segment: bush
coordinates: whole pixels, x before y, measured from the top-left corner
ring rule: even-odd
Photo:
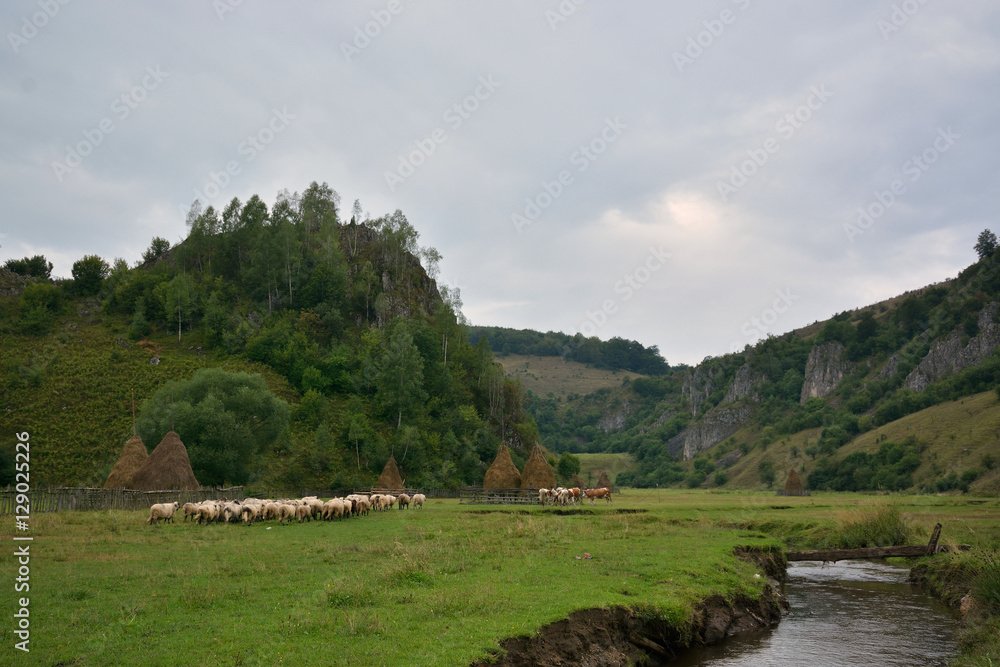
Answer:
[[[73,264],[72,271],[74,282],[74,289],[80,294],[85,296],[98,294],[104,282],[110,273],[110,267],[107,262],[97,255],[87,255]]]
[[[861,507],[850,516],[842,521],[838,534],[835,538],[835,546],[842,548],[857,548],[899,546],[911,543],[916,535],[912,526],[902,515],[896,506],[886,501],[877,501]]]
[[[758,465],[758,471],[761,483],[765,484],[769,488],[773,485],[776,479],[776,473],[773,462],[768,459],[762,459]]]
[[[725,485],[728,481],[728,475],[723,471],[717,471],[713,477],[713,481],[715,485],[720,487]]]

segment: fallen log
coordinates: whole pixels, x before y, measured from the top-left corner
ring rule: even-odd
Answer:
[[[787,561],[803,561],[807,560],[826,561],[833,561],[853,559],[874,559],[892,557],[916,557],[928,555],[928,545],[906,545],[908,546],[880,547],[853,549],[825,550],[786,552]],[[940,553],[952,550],[946,546],[938,546],[933,553]],[[958,550],[969,550],[969,545],[958,545]]]

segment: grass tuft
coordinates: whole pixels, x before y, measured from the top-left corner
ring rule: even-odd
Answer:
[[[881,500],[860,506],[841,521],[839,531],[833,536],[837,547],[844,548],[858,548],[896,546],[910,544],[915,537],[915,530],[911,523],[903,516],[896,505],[887,501]]]

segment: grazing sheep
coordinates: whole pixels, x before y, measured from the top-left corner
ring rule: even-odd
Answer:
[[[404,493],[399,495],[397,499],[398,507],[401,510],[405,508],[409,507],[411,499],[408,495]]]
[[[290,521],[296,517],[296,506],[288,503],[281,503],[279,506],[279,524],[284,524],[286,520]]]
[[[420,507],[421,509],[426,499],[425,494],[417,494],[413,495],[412,502],[414,508]]]
[[[219,513],[217,505],[211,501],[207,501],[199,504],[198,511],[197,522],[200,524],[206,524],[216,519]]]
[[[344,512],[344,500],[335,498],[330,500],[325,503],[323,513],[322,515],[325,520],[329,520],[335,518],[343,518]]]
[[[160,520],[167,521],[173,523],[173,515],[179,506],[178,502],[169,503],[155,504],[151,506],[149,519],[145,522],[150,525]]]
[[[303,504],[296,507],[295,512],[299,523],[301,523],[305,520],[309,521],[312,517],[312,508],[308,505]]]
[[[266,520],[279,519],[279,505],[274,502],[268,502],[264,505],[263,512],[263,519]]]
[[[189,516],[196,520],[198,512],[198,504],[189,502],[183,505],[183,520],[186,521],[188,520]]]

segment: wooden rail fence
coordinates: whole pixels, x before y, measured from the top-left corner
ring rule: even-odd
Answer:
[[[31,514],[63,511],[84,510],[131,510],[148,509],[152,504],[176,501],[180,503],[195,502],[212,499],[226,498],[232,500],[241,500],[245,497],[242,486],[222,488],[204,488],[197,490],[178,490],[144,491],[115,489],[68,487],[52,487],[41,489],[33,489],[27,492],[28,508]],[[17,507],[22,504],[18,497],[22,495],[8,488],[0,491],[0,515],[24,513]]]
[[[460,496],[460,504],[539,504],[538,489],[494,489],[472,488],[462,488]]]

